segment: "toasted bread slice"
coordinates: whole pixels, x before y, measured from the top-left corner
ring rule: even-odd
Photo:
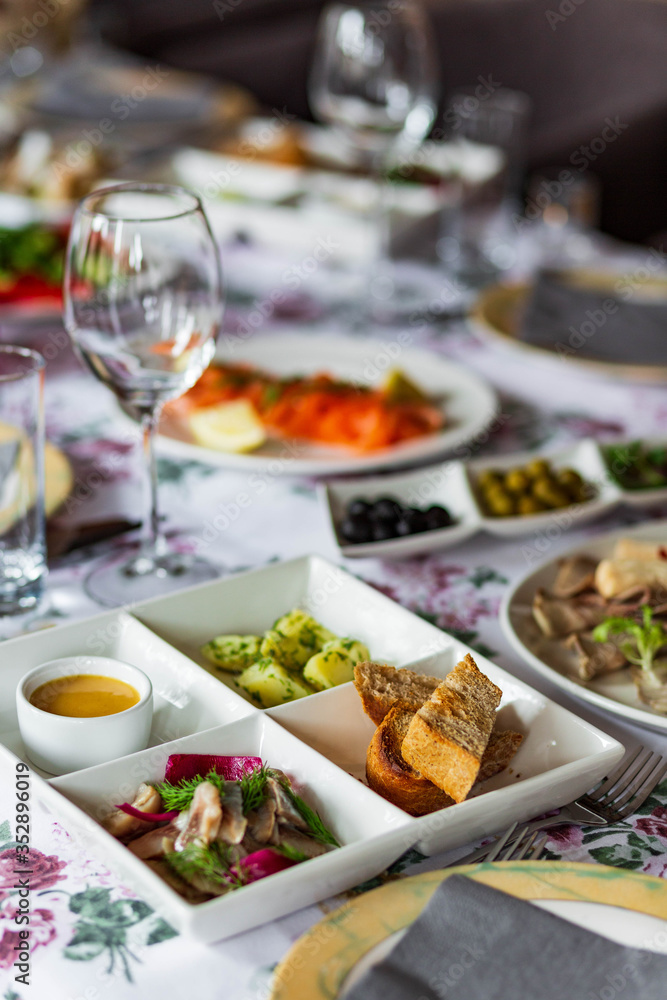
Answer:
[[[503,693],[477,667],[472,657],[468,653],[446,677],[412,718],[402,745],[402,754],[407,763],[453,798],[457,803],[463,801],[477,779],[485,750],[495,722],[495,712]]]
[[[420,816],[453,804],[452,798],[410,766],[402,756],[401,746],[415,712],[409,704],[399,701],[392,706],[376,730],[367,751],[366,774],[368,784],[371,789],[413,816]]]
[[[419,674],[405,668],[397,668],[383,664],[366,661],[356,665],[354,671],[354,682],[361,699],[364,711],[378,726],[394,703],[399,701],[416,712],[442,682],[442,679]]]
[[[415,713],[410,706],[402,702],[396,702],[378,727],[368,748],[366,766],[366,775],[369,787],[395,805],[414,816],[420,816],[454,804],[453,799],[407,763],[402,754],[401,747]],[[509,731],[503,732],[493,731],[483,757],[478,776],[478,783],[503,770],[515,754],[523,738],[519,733]]]

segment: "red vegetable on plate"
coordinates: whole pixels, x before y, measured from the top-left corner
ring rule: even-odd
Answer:
[[[168,759],[165,771],[165,781],[176,784],[183,780],[188,780],[200,776],[205,777],[212,770],[229,781],[236,781],[241,779],[244,775],[262,767],[262,758],[254,756],[224,756],[212,754],[171,754]]]

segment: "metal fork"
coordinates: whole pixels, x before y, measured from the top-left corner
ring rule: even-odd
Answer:
[[[570,803],[560,807],[557,815],[537,818],[521,827],[521,837],[559,825],[606,826],[624,819],[640,807],[667,773],[667,759],[642,747],[626,755],[614,771],[604,780],[587,793]],[[463,858],[453,862],[454,865],[472,864],[485,860],[494,860],[516,830],[515,823],[500,840],[482,846]]]

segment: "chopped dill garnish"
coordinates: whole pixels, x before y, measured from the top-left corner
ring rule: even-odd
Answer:
[[[211,883],[237,888],[245,884],[242,868],[236,866],[238,853],[222,841],[216,840],[207,845],[200,842],[189,843],[182,851],[169,852],[163,858],[175,872],[186,880],[194,875]]]
[[[312,837],[322,843],[337,847],[341,847],[339,843],[332,833],[326,826],[318,813],[314,810],[299,796],[294,792],[289,783],[281,780],[281,784],[294,806],[307,824]]]
[[[261,807],[268,796],[269,792],[268,787],[268,779],[271,773],[270,769],[265,764],[263,766],[243,775],[240,782],[242,795],[242,810],[244,815]]]
[[[222,800],[225,794],[225,779],[212,768],[206,776],[199,775],[190,779],[182,779],[176,784],[166,781],[152,784],[160,795],[166,812],[174,810],[182,812],[188,809],[191,803],[198,785],[205,781],[212,783],[217,789]]]
[[[309,855],[285,843],[277,845],[271,845],[271,850],[272,850],[296,862],[302,862],[309,859]]]

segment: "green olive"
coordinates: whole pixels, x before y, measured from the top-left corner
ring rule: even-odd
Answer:
[[[507,472],[505,476],[504,483],[506,489],[513,494],[518,495],[524,494],[528,492],[530,487],[530,480],[525,471],[521,468],[515,468]]]
[[[548,508],[557,508],[569,505],[571,501],[567,493],[556,483],[552,480],[546,477],[542,477],[533,484],[533,496],[540,501]]]
[[[517,508],[520,515],[528,515],[544,511],[546,509],[544,504],[540,500],[533,496],[525,495],[518,498]]]
[[[492,516],[512,516],[515,512],[515,505],[514,500],[508,492],[499,487],[487,492],[484,497],[485,505]]]
[[[570,468],[560,469],[555,475],[560,485],[569,492],[577,492],[583,484],[582,476],[575,470]]]
[[[549,476],[551,473],[550,463],[546,460],[542,459],[535,459],[528,463],[524,468],[525,474],[531,479],[535,480],[543,476]]]
[[[482,472],[479,477],[478,482],[481,489],[485,491],[503,485],[502,475],[497,470],[489,469]]]

